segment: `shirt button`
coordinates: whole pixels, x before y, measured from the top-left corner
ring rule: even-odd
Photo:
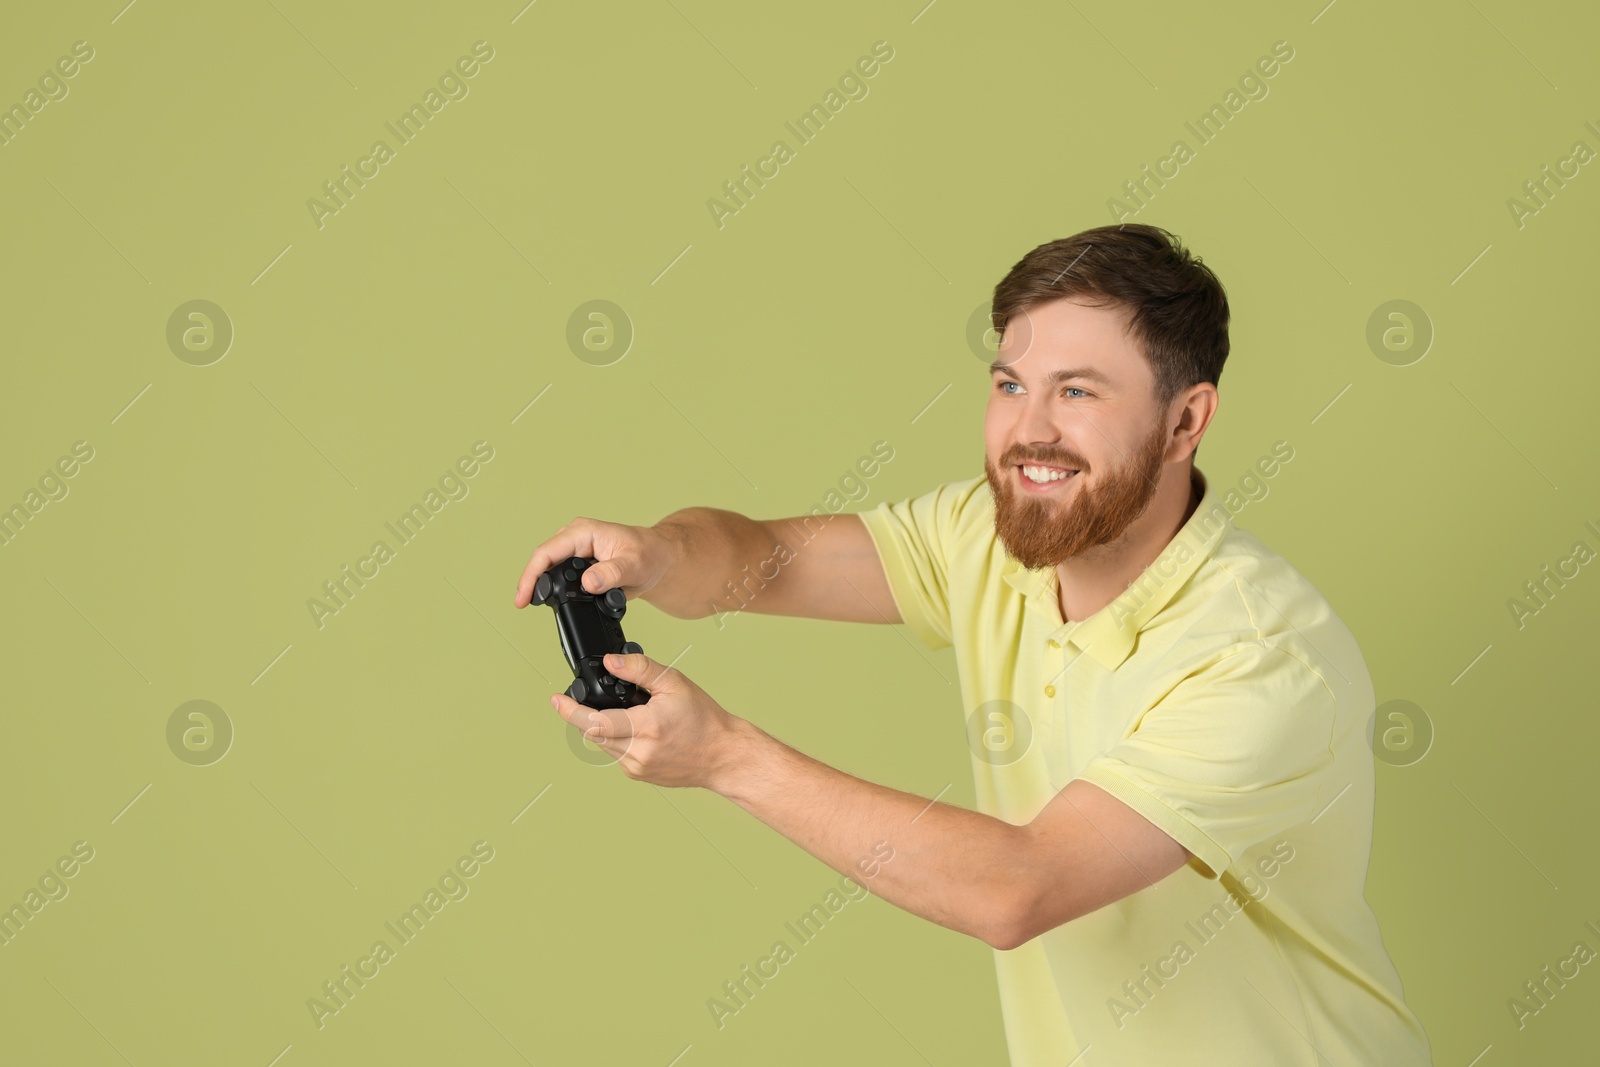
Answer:
[[[1053,685],[1048,685],[1044,688],[1044,692],[1047,697],[1054,697],[1056,690]]]
[[[1060,649],[1061,647],[1060,643],[1054,639],[1050,639],[1048,642],[1049,647],[1052,649]]]

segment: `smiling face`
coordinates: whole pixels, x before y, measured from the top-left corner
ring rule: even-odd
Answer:
[[[985,419],[985,471],[996,503],[996,534],[1010,555],[1029,568],[1051,567],[1117,540],[1147,508],[1160,483],[1171,436],[1164,411],[1156,410],[1154,371],[1127,329],[1127,307],[1094,307],[1059,298],[1018,313],[1006,326],[994,366]]]

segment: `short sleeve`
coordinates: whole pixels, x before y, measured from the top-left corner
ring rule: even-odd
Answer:
[[[1141,718],[1133,733],[1104,753],[1091,759],[1077,775],[1116,796],[1193,853],[1215,878],[1237,863],[1247,849],[1313,817],[1333,760],[1332,741],[1336,701],[1319,675],[1303,660],[1281,647],[1255,644],[1227,654],[1177,684]]]
[[[953,533],[957,514],[974,489],[973,481],[944,483],[924,494],[899,501],[887,501],[859,514],[874,543],[901,618],[926,646],[937,650],[952,645],[949,580]]]

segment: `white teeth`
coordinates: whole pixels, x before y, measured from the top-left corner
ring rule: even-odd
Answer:
[[[1022,468],[1023,472],[1031,481],[1043,483],[1061,480],[1071,476],[1068,471],[1061,471],[1046,467],[1024,465]]]

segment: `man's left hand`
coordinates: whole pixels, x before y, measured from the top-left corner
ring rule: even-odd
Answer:
[[[733,765],[742,720],[729,713],[678,669],[661,665],[642,653],[606,655],[603,665],[614,677],[638,684],[652,695],[647,703],[630,708],[597,710],[580,704],[564,694],[553,694],[551,703],[567,722],[582,731],[587,739],[614,757],[628,777],[667,787],[699,786],[712,789]]]

